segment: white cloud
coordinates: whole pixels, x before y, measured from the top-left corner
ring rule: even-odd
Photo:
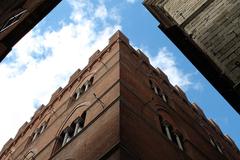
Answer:
[[[35,110],[35,105],[39,103],[47,104],[53,92],[60,86],[65,86],[69,77],[76,69],[85,67],[88,62],[88,58],[98,49],[102,49],[107,45],[109,37],[118,29],[120,29],[119,21],[117,13],[112,10],[108,10],[104,3],[101,2],[94,4],[89,1],[81,0],[69,0],[68,3],[72,6],[72,11],[69,23],[63,22],[60,23],[61,27],[57,30],[40,31],[39,28],[28,33],[14,48],[8,58],[14,57],[13,59],[0,64],[0,77],[1,81],[0,86],[0,97],[2,97],[0,103],[1,108],[0,117],[0,148],[10,137],[14,137],[21,125],[31,117]],[[114,12],[115,14],[107,16],[108,12]]]
[[[98,6],[95,12],[95,17],[102,18],[100,19],[105,19],[107,17],[108,13],[106,8],[104,4],[100,4],[102,5]]]
[[[190,88],[196,90],[201,90],[202,88],[202,87],[201,83],[193,81],[193,79],[194,73],[187,73],[182,70],[177,64],[175,58],[171,52],[170,53],[166,47],[162,47],[164,48],[161,48],[157,54],[158,55],[153,56],[147,51],[143,49],[144,53],[146,53],[150,60],[152,65],[156,67],[158,67],[167,75],[169,80],[173,85],[177,85],[184,89],[185,91],[189,89]]]
[[[158,66],[164,73],[168,75],[168,77],[172,84],[177,84],[182,87],[183,87],[187,86],[191,84],[191,82],[189,78],[189,74],[185,74],[178,68],[174,58],[172,54],[166,49],[168,48],[162,48],[158,53],[155,58],[150,56],[151,61],[154,66]]]
[[[12,60],[6,63],[0,63],[0,97],[2,97],[0,103],[1,108],[0,117],[0,148],[10,137],[14,137],[21,125],[32,116],[39,103],[47,104],[53,92],[60,86],[65,86],[69,77],[76,69],[85,67],[88,62],[88,58],[98,49],[102,49],[106,46],[108,39],[116,30],[121,28],[120,23],[121,19],[117,8],[108,9],[103,0],[101,0],[96,4],[91,3],[91,1],[81,0],[67,0],[72,8],[71,15],[68,22],[59,22],[59,29],[53,29],[44,31],[39,28],[35,29],[27,34],[14,48],[11,54],[7,57]],[[172,55],[165,47],[159,51],[156,58],[148,54],[153,65],[157,66],[163,70],[168,76],[170,80],[173,84],[178,84],[184,88],[192,84],[189,78],[190,74],[186,74],[178,68]],[[136,2],[133,0],[127,0],[130,2]]]
[[[138,0],[125,0],[129,3],[134,3]]]

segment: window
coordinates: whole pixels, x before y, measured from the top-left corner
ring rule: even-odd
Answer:
[[[43,133],[43,132],[46,128],[47,127],[47,123],[45,122],[41,125],[40,130],[40,134]]]
[[[171,129],[170,130],[171,126],[163,122],[162,125],[162,130],[165,136],[167,136],[167,137],[171,142],[172,140],[172,136],[170,131]]]
[[[210,137],[210,142],[213,147],[217,146],[216,145],[213,139],[211,138]]]
[[[34,133],[33,134],[32,141],[34,141],[37,137],[39,133],[39,129],[36,129]]]
[[[221,147],[217,144],[216,146],[218,151],[222,154],[223,153]]]
[[[150,80],[149,79],[149,83],[152,90],[153,89],[155,94],[158,95],[160,95],[161,92],[159,88]]]
[[[67,143],[75,136],[81,131],[84,126],[86,115],[86,111],[84,111],[81,116],[74,120],[70,126],[69,128],[69,126],[64,129],[60,135],[59,140],[58,140],[60,144],[61,148],[62,147]]]
[[[154,87],[155,94],[157,95],[161,95],[161,92],[159,88],[158,87]]]
[[[179,148],[179,149],[183,150],[182,139],[182,137],[175,133],[174,136],[174,140],[177,145]]]
[[[222,149],[218,143],[214,141],[215,140],[211,137],[210,136],[209,140],[212,146],[218,150],[219,153],[220,151],[221,155],[223,153]]]
[[[43,122],[41,126],[35,130],[32,137],[32,141],[33,141],[39,136],[41,135],[39,134],[42,134],[46,128],[47,126],[47,122],[45,122],[47,121]]]
[[[163,92],[162,94],[162,98],[165,103],[167,103],[168,102],[167,97]]]
[[[25,11],[22,11],[12,17],[5,21],[5,22],[0,28],[0,33],[4,31],[11,26],[18,22],[22,16],[23,15],[27,12],[27,10],[23,10]]]
[[[88,82],[88,88],[92,86],[94,78],[95,77],[91,77],[91,78]]]
[[[161,125],[162,131],[165,136],[171,141],[177,145],[179,149],[183,150],[182,136],[180,136],[180,135],[173,132],[173,130],[172,126],[166,123],[162,122]]]
[[[79,96],[80,96],[86,91],[86,87],[85,84],[84,84],[79,91]]]
[[[149,83],[151,88],[154,92],[156,95],[160,96],[162,100],[166,103],[168,102],[168,99],[166,95],[161,91],[159,87],[150,80],[149,79]]]
[[[82,88],[76,89],[78,90],[74,93],[73,98],[77,100],[79,97],[91,87],[93,83],[94,77],[90,77],[92,78],[89,80],[80,87]]]
[[[69,127],[65,128],[66,129],[62,132],[61,136],[62,144],[61,146],[63,146],[68,142],[70,141],[73,136],[73,132],[74,132],[71,127]]]

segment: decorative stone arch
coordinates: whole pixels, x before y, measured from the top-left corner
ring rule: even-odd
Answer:
[[[67,115],[62,124],[58,130],[56,134],[56,136],[59,136],[64,128],[65,127],[71,124],[72,121],[70,120],[73,120],[78,117],[74,115],[76,115],[80,116],[84,111],[86,111],[90,104],[88,101],[86,102],[85,102],[78,104],[74,107],[73,108],[71,112]],[[79,112],[77,111],[80,110]]]
[[[56,137],[54,144],[53,150],[52,151],[51,156],[53,156],[61,146],[58,146],[62,144],[59,143],[61,138],[60,138],[62,133],[66,128],[67,127],[71,126],[72,125],[72,121],[74,121],[80,116],[85,113],[85,115],[90,104],[88,101],[86,102],[84,102],[74,106],[72,110],[66,117],[61,125],[58,130],[55,137]],[[85,116],[86,118],[86,115]]]

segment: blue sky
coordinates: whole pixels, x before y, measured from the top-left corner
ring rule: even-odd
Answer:
[[[222,97],[194,67],[162,32],[158,28],[159,23],[155,19],[145,8],[142,4],[142,0],[123,0],[119,1],[111,0],[63,0],[59,5],[16,45],[12,51],[4,60],[0,65],[0,77],[1,81],[0,88],[0,96],[5,98],[0,103],[1,108],[0,119],[0,148],[10,137],[14,137],[18,129],[25,121],[29,121],[36,109],[42,104],[47,104],[53,92],[60,86],[64,87],[67,83],[69,76],[78,68],[83,68],[88,62],[88,58],[98,49],[102,49],[106,46],[111,35],[119,28],[130,40],[130,43],[136,48],[140,48],[144,53],[148,55],[153,65],[157,66],[166,73],[173,84],[178,84],[186,93],[191,102],[196,102],[203,110],[208,118],[213,119],[220,127],[224,134],[228,134],[240,148],[240,117]]]

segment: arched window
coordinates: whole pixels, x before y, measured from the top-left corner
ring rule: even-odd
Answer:
[[[221,155],[223,153],[222,149],[218,143],[216,142],[215,141],[211,136],[210,136],[209,140],[212,146],[218,150],[219,153],[220,151]]]
[[[37,128],[34,132],[31,137],[32,137],[32,140],[30,141],[33,141],[39,136],[43,133],[47,126],[47,122],[45,121],[44,121],[39,128]]]
[[[210,137],[209,140],[212,146],[215,147],[216,147],[216,145],[213,139],[213,138]]]
[[[158,85],[153,82],[151,81],[153,80],[149,80],[149,83],[151,88],[157,96],[161,97],[161,98],[166,104],[168,102],[168,98],[167,95],[162,92],[164,91],[160,91],[162,90],[157,86]]]
[[[86,111],[84,111],[81,116],[75,119],[70,126],[66,127],[62,132],[59,137],[58,142],[58,148],[62,147],[67,143],[75,136],[81,131],[84,126],[86,115]]]
[[[183,150],[183,144],[182,139],[183,139],[181,135],[174,132],[172,126],[166,122],[161,122],[161,126],[163,134],[171,141],[176,144],[179,148],[179,149]]]
[[[87,82],[82,85],[80,89],[77,89],[73,96],[74,99],[77,99],[85,92],[91,87],[93,83],[94,77],[91,77],[91,79],[87,81]]]

